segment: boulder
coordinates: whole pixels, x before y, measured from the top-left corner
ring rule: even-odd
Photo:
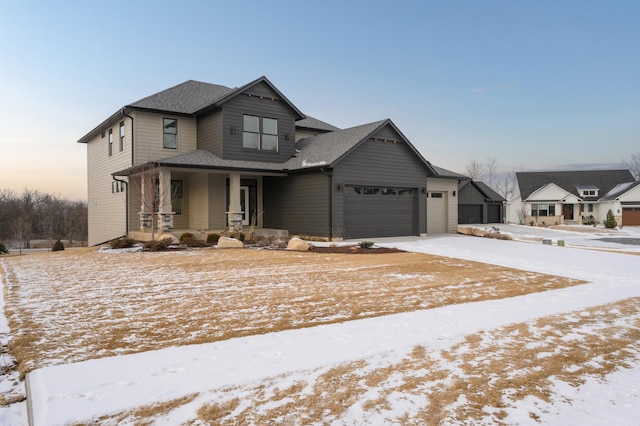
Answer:
[[[171,244],[177,244],[179,241],[173,234],[169,233],[163,233],[163,234],[159,236],[158,240],[161,241],[165,239],[171,239]]]
[[[243,248],[244,246],[243,242],[238,240],[234,238],[225,237],[221,236],[218,241],[217,244],[217,248]]]
[[[295,251],[306,251],[310,250],[311,246],[312,245],[308,243],[299,238],[295,237],[291,238],[288,244],[288,249]]]

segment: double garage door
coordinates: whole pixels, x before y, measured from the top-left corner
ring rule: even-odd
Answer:
[[[408,188],[368,187],[346,185],[344,189],[345,195],[345,238],[381,237],[407,235],[416,235],[417,216],[416,212],[417,208],[416,200],[417,196],[416,189]]]
[[[622,216],[622,226],[640,226],[640,207],[623,207]]]

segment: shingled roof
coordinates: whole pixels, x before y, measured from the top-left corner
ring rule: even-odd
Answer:
[[[579,186],[593,185],[599,189],[599,196],[603,196],[612,190],[618,184],[635,181],[629,170],[590,170],[588,171],[561,171],[539,172],[517,172],[516,177],[522,200],[526,200],[531,194],[543,186],[552,183],[560,187],[575,196],[580,197],[577,188]]]
[[[328,123],[307,115],[307,117],[301,120],[296,121],[295,125],[297,128],[301,128],[313,130],[318,130],[327,132],[332,131],[337,131],[341,129]]]
[[[129,107],[187,114],[193,114],[223,98],[239,89],[237,88],[233,89],[225,86],[190,80],[182,83],[134,102],[129,105]]]

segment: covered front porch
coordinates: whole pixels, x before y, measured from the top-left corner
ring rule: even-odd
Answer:
[[[177,238],[184,233],[188,232],[204,240],[211,234],[221,235],[241,232],[246,235],[261,236],[288,235],[288,230],[267,228],[264,227],[263,176],[286,176],[278,173],[262,173],[251,171],[221,170],[209,170],[155,166],[150,166],[129,176],[128,211],[128,236],[136,240],[145,241],[157,239],[164,234],[170,234]]]

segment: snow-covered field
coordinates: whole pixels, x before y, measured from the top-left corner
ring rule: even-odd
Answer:
[[[600,248],[593,250],[451,235],[421,239],[409,237],[383,243],[409,251],[428,253],[585,280],[587,284],[507,298],[470,303],[225,340],[220,342],[177,347],[40,368],[28,374],[34,424],[45,425],[94,420],[104,424],[133,423],[138,418],[150,418],[157,424],[181,424],[215,418],[221,423],[345,424],[494,423],[519,424],[637,424],[640,413],[640,256],[619,253],[623,250],[640,253],[639,246],[603,242],[585,233],[543,237],[581,242],[577,246]],[[26,407],[20,402],[0,409],[0,424],[26,424]],[[170,402],[151,416],[129,411],[156,402]],[[521,227],[514,239],[530,240],[537,231]],[[634,236],[634,229],[615,236]],[[2,319],[0,332],[8,328]]]

